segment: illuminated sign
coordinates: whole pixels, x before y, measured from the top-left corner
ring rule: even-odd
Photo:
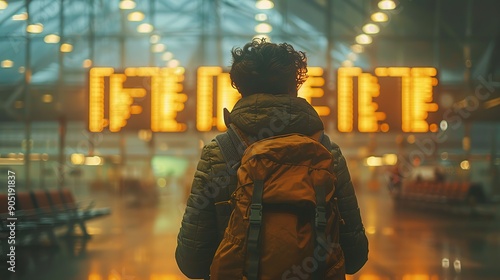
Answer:
[[[320,98],[324,96],[324,91],[321,87],[326,83],[323,77],[323,69],[319,67],[308,67],[308,78],[299,90],[298,92],[298,96],[303,98],[307,100],[311,104],[313,104],[312,98]],[[317,112],[319,116],[328,116],[330,113],[330,108],[327,106],[319,106],[313,105],[313,107]]]
[[[308,67],[308,78],[298,92],[298,96],[307,100],[324,120],[337,120],[337,127],[340,132],[387,132],[391,130],[406,132],[420,132],[437,131],[438,125],[431,120],[439,106],[433,102],[433,90],[437,83],[436,68],[381,67],[375,69],[374,74],[365,73],[358,67],[339,67],[337,81],[337,114],[332,116],[330,107],[325,105],[322,99],[325,95],[324,87],[323,69],[319,67]],[[106,129],[112,132],[118,132],[124,129],[149,129],[153,132],[181,132],[187,129],[186,125],[178,120],[179,114],[184,111],[188,96],[183,92],[184,68],[172,68],[146,67],[127,68],[120,72],[108,67],[90,68],[89,77],[89,112],[88,127],[91,132],[100,132]],[[214,127],[221,132],[226,129],[223,116],[223,108],[231,111],[241,96],[231,85],[229,74],[224,72],[222,68],[217,66],[204,66],[197,69],[196,98],[196,129],[201,132],[212,131]]]
[[[182,92],[183,88],[182,84],[184,77],[184,69],[180,67],[174,68],[142,67],[136,68],[126,68],[123,73],[115,73],[114,68],[92,68],[89,73],[89,131],[94,132],[102,132],[106,126],[112,132],[117,132],[128,126],[129,122],[133,121],[132,115],[145,115],[149,112],[148,116],[138,119],[135,129],[143,129],[148,128],[155,132],[178,132],[186,130],[186,125],[176,120],[177,114],[183,110],[188,96]],[[128,81],[131,87],[124,87]],[[107,88],[110,94],[105,94]],[[150,127],[144,127],[147,122]]]
[[[226,128],[223,116],[223,109],[226,108],[231,111],[236,103],[241,97],[237,90],[232,87],[231,84],[229,73],[223,73],[221,67],[214,66],[198,67],[197,76],[197,110],[196,125],[198,131],[211,131],[214,126],[220,131],[224,131]],[[324,94],[322,87],[325,82],[323,78],[323,69],[319,67],[308,67],[308,73],[309,77],[298,92],[298,96],[303,98],[312,104],[312,98],[321,98]],[[326,106],[313,106],[320,116],[328,116],[331,110]],[[216,98],[214,98],[214,92],[216,92]]]
[[[214,67],[200,67],[197,72],[197,124],[196,124],[198,131],[211,131],[213,126],[216,126],[219,131],[222,131],[226,129],[223,116],[223,109],[226,108],[231,111],[236,103],[241,97],[237,90],[232,87],[229,75],[228,73],[223,73],[222,68],[213,66]],[[216,88],[217,97],[215,107],[214,104],[214,88]],[[214,107],[216,108],[215,113],[214,112]]]
[[[433,87],[437,85],[436,68],[381,67],[375,69],[375,75],[368,73],[363,73],[361,69],[356,67],[340,68],[338,72],[338,131],[343,132],[354,132],[356,124],[358,132],[386,132],[398,125],[403,132],[420,132],[437,131],[437,124],[433,123],[429,124],[428,119],[430,113],[437,112],[439,106],[433,102]],[[380,80],[384,80],[384,85],[389,84],[388,77],[392,83],[384,89]],[[385,112],[379,109],[385,104]],[[357,99],[355,93],[355,88],[357,88]],[[393,86],[399,84],[399,89]],[[392,116],[401,116],[396,119]]]

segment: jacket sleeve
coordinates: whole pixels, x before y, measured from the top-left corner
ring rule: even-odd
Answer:
[[[214,198],[210,191],[210,184],[212,180],[214,161],[217,157],[214,152],[215,142],[212,142],[203,148],[200,161],[199,160],[192,185],[191,193],[188,198],[186,209],[181,224],[180,231],[178,235],[175,256],[179,269],[189,278],[204,278],[208,279],[210,266],[217,247],[217,235],[216,216],[214,206]]]
[[[337,176],[336,193],[340,215],[344,222],[340,227],[340,244],[344,253],[345,261],[346,273],[353,274],[360,270],[366,262],[368,258],[368,243],[361,217],[360,211],[355,193],[345,159],[338,145],[332,142],[333,149],[332,152],[335,162],[334,170]]]

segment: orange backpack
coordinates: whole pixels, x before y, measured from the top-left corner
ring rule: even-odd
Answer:
[[[345,279],[344,258],[339,243],[339,224],[340,218],[336,201],[333,197],[335,191],[331,142],[322,131],[311,137],[299,134],[280,135],[253,142],[248,147],[245,138],[237,128],[231,125],[226,133],[217,136],[216,140],[228,165],[237,171],[237,187],[230,199],[233,209],[224,236],[216,252],[210,268],[211,279],[229,280],[238,279],[251,280],[264,279],[268,280],[287,279],[291,280],[308,279]]]

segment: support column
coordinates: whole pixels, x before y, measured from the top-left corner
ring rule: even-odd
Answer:
[[[95,31],[94,27],[95,13],[95,0],[90,0],[89,15],[88,21],[89,35],[88,45],[89,51],[89,58],[91,61],[91,68],[94,64],[95,58]],[[90,132],[88,140],[89,144],[89,147],[88,156],[94,156],[95,144],[95,134],[94,132]]]
[[[123,191],[125,191],[125,177],[126,171],[125,173],[126,163],[126,137],[125,132],[123,129],[118,132],[120,138],[119,142],[120,162],[119,172],[120,176],[120,191],[123,195]],[[125,53],[126,51],[125,40],[126,28],[125,15],[125,11],[120,9],[120,16],[121,30],[119,38],[120,57],[120,61],[119,65],[120,69],[124,69],[126,63],[126,57]],[[149,54],[151,57],[151,51],[149,48]]]
[[[436,69],[440,69],[440,36],[441,30],[440,32],[441,26],[441,4],[442,0],[436,0],[435,2],[434,19],[433,50],[433,62],[434,66]]]
[[[155,152],[155,143],[156,133],[150,130],[151,136],[147,144],[148,144],[148,168],[149,168],[148,172],[149,172],[147,180],[154,178],[154,176],[152,162]],[[155,14],[156,0],[150,0],[150,10],[149,12],[151,21],[150,23],[154,26],[156,26]],[[156,66],[155,56],[154,55],[150,49],[150,66]]]
[[[58,160],[59,164],[58,167],[58,171],[59,175],[57,187],[61,188],[65,187],[65,172],[64,168],[65,162],[65,151],[64,153],[66,136],[67,127],[67,123],[66,118],[63,116],[58,119],[59,125],[59,130],[58,132],[59,136],[58,155],[59,153]]]
[[[25,141],[24,139],[25,147],[24,161],[25,173],[24,179],[25,181],[25,186],[27,190],[31,189],[30,167],[31,163],[30,157],[31,151],[31,122],[30,109],[31,101],[30,94],[31,68],[31,39],[30,35],[26,30],[26,48],[25,59],[24,88],[24,106],[25,136]],[[28,15],[31,13],[29,8],[31,0],[25,0],[25,8]],[[31,23],[31,16],[26,21],[26,27]]]
[[[464,57],[465,68],[464,79],[464,86],[466,90],[467,94],[466,95],[473,92],[473,82],[471,76],[472,71],[471,70],[472,66],[471,53],[471,47],[472,25],[472,16],[473,0],[468,0],[466,7],[465,32]],[[471,153],[471,138],[470,132],[472,128],[472,122],[464,122],[464,133],[463,146],[465,154],[465,159],[469,161],[469,165],[473,164],[470,157]],[[470,168],[468,172],[467,180],[470,181]]]
[[[335,108],[336,102],[335,97],[333,93],[336,89],[336,85],[335,72],[333,69],[333,63],[332,59],[331,54],[333,50],[333,26],[332,28],[333,20],[333,0],[329,1],[326,1],[326,7],[325,16],[326,26],[325,30],[327,41],[327,47],[325,55],[326,66],[324,76],[326,80],[327,84],[325,93],[327,96],[327,103],[330,108]],[[336,110],[331,111],[332,116],[328,117],[328,121],[326,124],[326,128],[330,131],[334,131],[334,125],[336,117],[333,116],[333,115]]]
[[[58,119],[59,123],[59,132],[58,159],[58,175],[57,187],[62,189],[65,185],[65,145],[66,135],[67,121],[62,108],[63,108],[62,104],[64,99],[64,88],[63,90],[64,82],[64,53],[59,49],[65,40],[64,33],[64,0],[60,0],[60,10],[59,17],[60,15],[59,28],[60,40],[59,44],[58,63],[59,66],[58,70],[57,91],[58,95],[56,107],[56,111],[58,111],[59,115]]]
[[[440,45],[441,23],[441,14],[442,0],[436,0],[435,2],[434,21],[433,55],[433,64],[435,68],[439,71],[440,67]],[[433,156],[437,159],[440,155],[439,150],[440,143],[437,143],[440,141],[436,141],[435,144],[436,148],[434,149]]]
[[[150,20],[150,24],[154,27],[156,26],[155,23],[155,0],[150,0],[149,3],[149,12],[148,10]],[[151,40],[148,41],[150,42],[149,45],[150,45],[149,52],[149,66],[152,67],[156,66],[155,54],[152,51],[153,43],[152,45]]]
[[[220,0],[215,0],[214,2],[214,6],[216,18],[216,38],[217,38],[216,42],[217,62],[217,66],[223,67],[223,63],[222,42],[223,38],[222,31],[222,20],[220,12],[220,8],[221,2]]]

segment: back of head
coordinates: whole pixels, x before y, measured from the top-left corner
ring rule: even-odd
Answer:
[[[254,39],[252,42],[248,43],[242,48],[233,48],[232,53],[233,61],[230,72],[232,86],[238,90],[244,97],[257,93],[280,94],[290,94],[296,96],[298,90],[307,78],[307,64],[305,52],[295,51],[291,45],[286,43],[277,44],[268,42],[264,39]]]

